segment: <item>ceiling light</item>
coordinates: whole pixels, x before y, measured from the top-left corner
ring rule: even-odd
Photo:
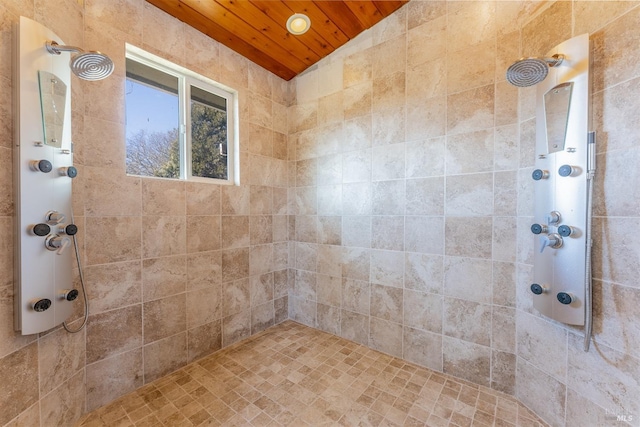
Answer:
[[[310,27],[311,23],[309,17],[300,13],[296,13],[288,18],[286,26],[289,32],[295,35],[300,35],[305,33]]]

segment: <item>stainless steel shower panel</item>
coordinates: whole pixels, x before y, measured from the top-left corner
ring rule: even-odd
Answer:
[[[587,190],[589,149],[588,145],[589,117],[589,34],[583,34],[560,44],[546,54],[550,57],[557,54],[564,54],[564,61],[558,66],[550,68],[548,77],[537,86],[536,133],[536,170],[533,175],[535,192],[535,215],[532,230],[537,239],[534,258],[534,278],[531,288],[534,307],[544,315],[566,324],[583,325],[585,321],[585,285],[591,274],[586,270],[587,260],[587,230],[588,194]],[[557,128],[564,132],[564,122],[554,127],[548,120],[558,119],[545,102],[545,95],[554,96],[554,90],[571,90],[564,142],[564,146],[559,146],[547,136],[548,129]]]
[[[62,323],[74,312],[73,300],[77,295],[73,288],[73,250],[71,236],[77,231],[71,223],[71,211],[72,179],[75,174],[71,138],[71,113],[70,96],[71,76],[67,58],[50,55],[45,49],[44,41],[58,36],[37,22],[21,17],[16,33],[14,84],[15,145],[14,149],[15,245],[14,311],[15,329],[26,335],[45,331]],[[48,119],[54,121],[47,133],[44,127]],[[46,103],[51,111],[43,110]]]

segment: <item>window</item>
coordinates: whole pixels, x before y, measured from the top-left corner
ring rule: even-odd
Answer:
[[[202,76],[127,44],[126,64],[126,173],[133,175],[201,181],[219,180],[217,182],[238,183],[237,151],[236,92]]]

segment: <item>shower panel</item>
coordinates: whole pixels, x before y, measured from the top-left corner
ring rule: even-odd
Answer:
[[[591,310],[590,303],[591,269],[590,265],[591,245],[590,230],[591,208],[591,188],[595,164],[595,135],[589,132],[589,93],[590,77],[589,38],[587,33],[573,38],[560,44],[547,53],[547,57],[561,59],[558,63],[545,65],[547,73],[537,79],[537,87],[535,169],[530,177],[534,181],[535,197],[534,222],[530,228],[537,241],[534,258],[534,279],[530,286],[534,307],[541,313],[560,322],[573,325],[587,325],[585,332],[589,333]]]
[[[48,54],[44,41],[58,38],[54,33],[34,21],[21,17],[15,36],[14,87],[15,140],[14,155],[15,217],[15,288],[14,299],[15,328],[24,335],[45,331],[64,322],[74,311],[74,301],[79,295],[73,283],[73,236],[78,229],[72,222],[71,204],[72,180],[78,173],[73,165],[73,149],[71,139],[71,76],[68,60]]]

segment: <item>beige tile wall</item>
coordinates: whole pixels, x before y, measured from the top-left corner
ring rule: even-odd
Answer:
[[[48,25],[66,42],[104,51],[116,61],[116,74],[100,83],[73,82],[73,129],[79,177],[73,191],[92,315],[85,332],[73,336],[59,329],[38,337],[16,335],[12,329],[12,141],[11,61],[0,61],[0,228],[0,372],[0,425],[71,424],[84,411],[99,406],[182,365],[289,317],[301,322],[417,363],[513,394],[553,425],[604,425],[612,422],[611,414],[631,415],[638,426],[640,385],[637,266],[640,258],[638,186],[639,133],[636,113],[640,79],[638,35],[640,8],[634,1],[474,2],[413,1],[289,84],[140,0],[62,0],[7,0],[0,5],[0,56],[12,57],[12,26],[21,14]],[[534,90],[517,90],[504,81],[504,70],[519,55],[538,55],[562,40],[584,32],[592,33],[594,60],[593,123],[599,134],[599,167],[594,220],[595,344],[589,354],[581,351],[580,331],[548,321],[533,310],[528,291],[533,245],[530,234],[535,103]],[[124,42],[129,42],[240,90],[242,186],[230,187],[125,177],[124,170]]]
[[[289,109],[290,141],[291,212],[295,215],[295,280],[289,306],[291,318],[417,363],[515,395],[553,425],[600,425],[616,423],[615,414],[634,415],[633,426],[640,422],[637,344],[640,333],[636,304],[640,301],[637,274],[640,257],[638,189],[640,177],[636,170],[639,146],[637,114],[640,53],[638,45],[640,12],[637,2],[522,2],[490,1],[456,2],[414,1],[296,79],[297,103]],[[594,56],[593,127],[598,131],[599,147],[594,223],[595,343],[588,354],[582,351],[581,331],[548,320],[532,309],[529,286],[534,241],[529,230],[533,208],[533,190],[530,177],[534,162],[535,126],[535,89],[515,89],[504,80],[505,69],[518,57],[540,55],[564,39],[590,31]]]
[[[12,141],[11,60],[0,61],[0,145],[0,186],[4,195],[0,201],[1,254],[0,343],[0,425],[70,425],[82,414],[203,356],[260,331],[288,317],[287,123],[287,106],[292,102],[291,85],[141,0],[88,0],[80,3],[74,0],[11,0],[0,5],[0,51],[4,58],[12,58],[12,28],[21,14],[49,26],[65,43],[100,50],[112,57],[117,69],[110,78],[96,83],[73,79],[73,135],[79,176],[74,182],[74,201],[91,314],[85,331],[72,335],[60,329],[38,336],[23,337],[13,332],[12,303]],[[128,42],[239,90],[241,185],[237,187],[126,176],[124,158],[124,43]]]

